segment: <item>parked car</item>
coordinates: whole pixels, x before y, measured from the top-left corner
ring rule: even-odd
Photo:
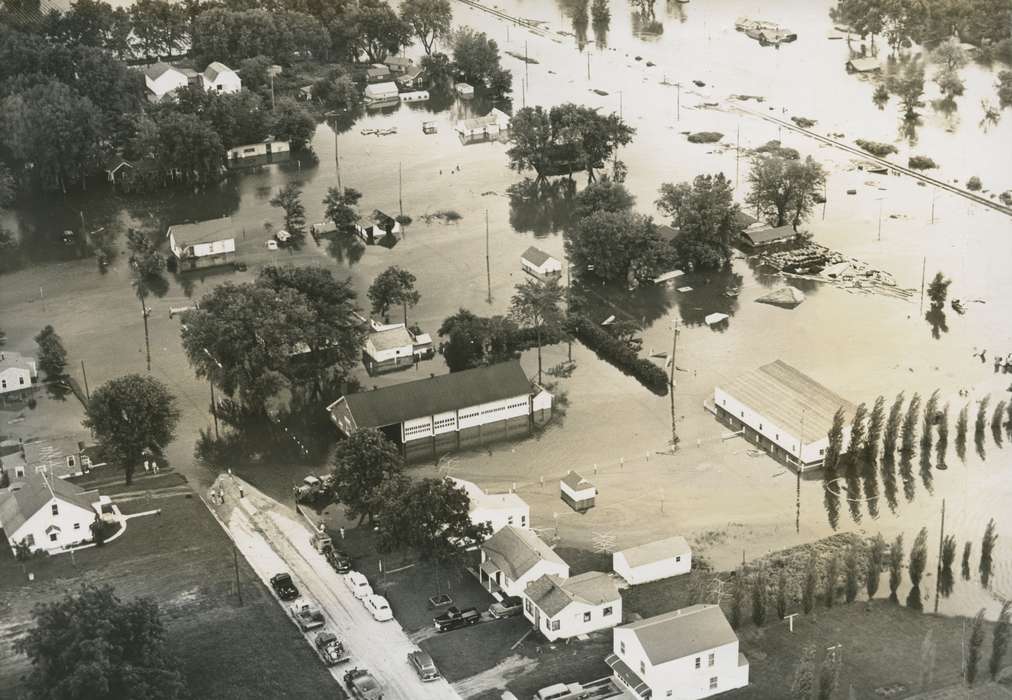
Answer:
[[[428,682],[440,679],[440,674],[431,657],[423,651],[418,650],[408,653],[407,658],[408,662],[418,675],[423,682]]]
[[[342,574],[350,572],[352,563],[350,555],[344,551],[331,548],[324,553],[328,562],[337,573]]]
[[[310,601],[301,601],[290,606],[290,614],[304,632],[306,631],[324,626],[324,616],[316,604]]]
[[[344,575],[344,579],[345,583],[357,599],[362,600],[373,592],[369,583],[364,575],[356,571],[351,571]]]
[[[327,666],[332,666],[349,660],[350,656],[342,643],[333,632],[325,631],[317,634],[314,641],[315,646],[319,655]]]
[[[535,696],[534,700],[575,700],[588,697],[589,693],[580,683],[557,683],[539,690]]]
[[[288,231],[284,230],[280,230],[274,235],[278,243],[283,245],[291,240],[292,236]]]
[[[290,601],[299,597],[299,591],[292,581],[290,574],[286,573],[279,573],[271,577],[270,582],[273,589],[278,596],[283,601]]]
[[[521,615],[523,608],[523,603],[521,598],[517,596],[509,596],[502,599],[502,601],[494,603],[490,606],[489,612],[495,619],[501,619]]]
[[[449,607],[445,613],[433,618],[434,625],[437,632],[444,632],[476,624],[480,621],[480,613],[473,607],[468,608],[461,610],[455,607]]]
[[[380,621],[387,621],[393,619],[392,611],[386,599],[382,596],[376,594],[372,594],[364,597],[363,602],[367,610],[371,613],[375,620]]]
[[[355,668],[345,673],[343,679],[350,695],[356,700],[382,700],[383,696],[382,691],[376,679],[367,671],[363,669]]]

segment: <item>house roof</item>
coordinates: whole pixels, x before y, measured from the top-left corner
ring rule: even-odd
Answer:
[[[638,567],[680,555],[687,555],[691,553],[691,549],[685,539],[681,535],[668,538],[648,543],[617,552],[623,556],[630,567]]]
[[[792,238],[797,235],[792,225],[786,225],[780,227],[763,229],[743,232],[742,237],[746,238],[756,245],[760,245],[786,239]]]
[[[562,484],[563,483],[572,490],[577,491],[594,488],[594,485],[575,472],[569,471],[566,476],[561,479]]]
[[[164,62],[158,62],[147,66],[146,66],[144,70],[146,77],[152,80],[156,80],[169,71],[181,72],[176,67]]]
[[[525,250],[521,257],[534,265],[539,267],[552,258],[552,256],[536,247],[531,246]]]
[[[628,624],[617,629],[632,631],[639,641],[651,664],[655,666],[739,641],[719,606],[698,604]]]
[[[344,397],[358,427],[362,428],[387,426],[409,420],[527,394],[531,392],[530,383],[519,362],[513,361],[461,371],[348,395]]]
[[[26,462],[31,465],[46,463],[55,460],[64,461],[67,456],[78,456],[84,448],[84,443],[71,437],[59,437],[54,438],[33,441],[23,443],[22,447],[25,455]]]
[[[6,351],[0,352],[0,372],[12,368],[18,368],[27,370],[31,370],[32,365],[35,361],[35,358],[28,357],[16,352]]]
[[[402,324],[401,326],[380,331],[371,332],[368,337],[373,346],[377,351],[393,349],[413,345],[413,338]]]
[[[390,56],[385,59],[384,63],[388,66],[413,66],[415,62],[411,58],[399,56]]]
[[[397,95],[398,91],[396,83],[392,82],[383,82],[369,85],[365,87],[364,93],[367,98],[371,98]]]
[[[848,65],[854,70],[858,72],[865,72],[879,70],[881,66],[880,62],[875,57],[864,57],[862,58],[853,58],[848,61]]]
[[[367,76],[371,77],[375,77],[389,75],[390,71],[388,67],[384,65],[375,65],[366,70]]]
[[[91,510],[91,504],[97,500],[98,494],[97,490],[87,491],[76,485],[61,479],[49,478],[42,474],[27,474],[25,481],[16,481],[9,491],[0,495],[0,523],[8,537],[13,536],[16,531],[50,501],[53,497],[87,510]]]
[[[216,61],[209,64],[205,69],[203,74],[208,80],[213,81],[217,79],[219,75],[224,73],[233,72],[229,67],[222,63]]]
[[[532,582],[525,588],[525,593],[539,609],[549,617],[554,617],[573,602],[581,602],[595,607],[620,600],[619,589],[611,577],[604,572],[590,571],[571,578],[562,578],[553,574],[547,574]]]
[[[222,218],[192,223],[171,225],[168,229],[167,236],[171,234],[175,239],[176,243],[182,247],[199,243],[205,243],[234,238],[234,230],[231,217],[222,217]]]
[[[566,564],[551,548],[532,531],[507,525],[496,532],[481,545],[489,560],[512,579],[517,580],[542,560],[564,565]]]
[[[846,415],[851,417],[855,409],[854,405],[831,390],[781,360],[777,360],[740,376],[728,383],[720,385],[721,389],[783,429],[802,436],[803,443],[824,439],[832,425],[834,415],[838,409],[843,408]]]
[[[528,508],[528,504],[515,493],[487,493],[475,484],[466,480],[449,477],[455,486],[462,489],[467,493],[470,503],[470,513],[479,510],[514,510]]]

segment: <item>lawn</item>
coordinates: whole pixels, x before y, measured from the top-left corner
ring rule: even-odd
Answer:
[[[13,654],[13,641],[30,625],[30,613],[34,603],[56,599],[80,583],[112,584],[120,597],[150,596],[159,604],[172,650],[181,663],[192,697],[203,698],[295,697],[332,697],[339,694],[335,682],[242,557],[233,560],[231,542],[195,494],[159,498],[143,509],[161,508],[161,515],[132,519],[124,536],[103,547],[18,563],[7,555],[0,555],[0,696],[13,696],[27,667],[25,658]],[[135,487],[178,485],[176,475],[164,475],[147,485],[142,478]],[[243,603],[235,595],[236,563]],[[29,584],[28,573],[35,575]]]

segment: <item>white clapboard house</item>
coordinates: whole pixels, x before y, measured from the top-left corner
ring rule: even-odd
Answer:
[[[523,593],[524,615],[543,636],[550,641],[570,638],[613,627],[622,622],[622,600],[618,587],[612,577],[603,572],[591,571],[569,578],[563,578],[557,575],[545,574],[527,584]]]
[[[501,591],[510,596],[521,596],[529,583],[545,575],[551,574],[563,579],[569,577],[569,566],[554,550],[531,530],[514,526],[507,526],[500,529],[481,545],[481,562],[479,570],[479,577],[483,585],[491,592]]]

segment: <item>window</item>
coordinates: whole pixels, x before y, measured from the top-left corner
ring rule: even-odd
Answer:
[[[54,532],[49,535],[49,538],[51,542],[56,542],[57,540],[57,533]]]
[[[550,626],[551,631],[558,631],[560,628],[560,621],[556,620],[552,620],[554,621],[551,621],[551,628]]]
[[[19,383],[20,385],[24,385],[24,377],[22,376],[23,377],[19,377]]]
[[[525,528],[527,524],[527,520],[526,515],[521,515],[521,526]]]
[[[588,611],[583,613],[583,622],[589,622],[591,621],[591,617],[592,615],[590,611]]]
[[[701,657],[695,657],[694,665],[695,669],[700,669],[701,667]]]
[[[640,670],[640,674],[642,675],[646,673],[645,668],[645,662],[641,660],[639,666]]]
[[[611,615],[613,612],[613,607],[609,606],[603,609],[602,615],[606,617]]]
[[[7,387],[7,383],[6,379],[2,379],[4,380],[0,380],[0,387],[1,385],[3,389],[6,389]]]
[[[29,534],[24,538],[23,543],[28,547],[34,547],[35,545],[34,534]]]
[[[759,427],[760,432],[763,428],[763,426],[760,422]]]
[[[708,666],[712,668],[715,664],[715,653],[710,653],[708,656]]]
[[[744,413],[742,410],[740,413],[740,417],[743,418],[744,418]]]
[[[73,528],[75,530],[80,530],[80,523],[74,523]]]
[[[69,467],[74,467],[76,462],[75,457],[71,455],[67,457],[67,463]]]
[[[525,599],[525,607],[527,612],[533,614],[533,606],[531,601],[528,597],[528,599]]]
[[[681,556],[679,555],[678,554],[675,558],[675,562],[678,563],[681,561]]]
[[[620,655],[624,655],[626,650],[624,641],[620,641]]]
[[[512,515],[508,516],[507,517],[507,524],[509,525],[513,525],[514,523],[514,519]]]
[[[52,516],[53,515],[58,515],[59,513],[59,508],[57,503],[53,503],[51,507]]]
[[[24,477],[25,473],[25,471],[24,467],[16,467],[15,470],[15,475],[19,478]]]
[[[717,689],[718,685],[718,678],[716,677],[711,677],[709,680],[709,689]]]
[[[820,456],[823,456],[825,452],[825,449],[820,449],[820,453],[819,451]]]

